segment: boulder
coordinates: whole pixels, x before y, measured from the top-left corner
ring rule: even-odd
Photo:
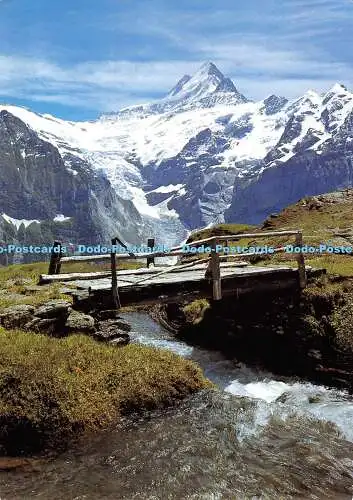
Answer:
[[[98,330],[93,334],[93,338],[98,341],[103,342],[113,342],[117,339],[123,339],[128,343],[130,342],[130,338],[129,334],[123,331],[115,329],[106,329],[104,330]]]
[[[33,319],[33,315],[35,308],[30,305],[23,304],[21,305],[16,305],[8,307],[0,311],[0,323],[3,327],[8,329],[19,328],[23,328],[26,323]]]
[[[98,329],[100,330],[104,330],[108,328],[110,329],[114,329],[121,330],[125,332],[130,332],[132,328],[131,329],[131,325],[124,320],[122,319],[109,319],[111,320],[99,321],[98,324]]]
[[[55,336],[60,332],[63,334],[62,322],[56,318],[42,318],[34,317],[31,321],[27,323],[24,327],[25,330],[34,332],[39,333],[43,333]]]
[[[95,325],[95,321],[93,317],[89,315],[73,310],[68,317],[65,324],[65,327],[68,333],[92,333],[96,331]]]
[[[127,332],[131,331],[131,326],[123,320],[108,320],[104,321],[99,321],[98,326],[97,332],[95,332],[94,337],[97,341],[105,341],[114,342],[122,339],[118,342],[125,345],[130,342],[130,338]]]
[[[108,342],[111,344],[117,346],[124,346],[130,343],[130,339],[129,335],[125,333],[120,336]]]
[[[35,316],[42,318],[52,318],[57,317],[68,316],[71,309],[71,305],[70,302],[60,299],[55,300],[51,300],[39,307],[35,311]]]

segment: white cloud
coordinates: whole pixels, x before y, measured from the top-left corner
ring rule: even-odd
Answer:
[[[57,103],[78,108],[86,108],[100,112],[114,111],[125,106],[148,101],[157,94],[163,95],[186,73],[193,73],[205,59],[211,59],[228,75],[232,77],[240,91],[252,98],[261,99],[273,92],[290,98],[298,96],[310,88],[320,91],[327,89],[337,80],[349,86],[353,86],[353,70],[343,64],[312,61],[297,53],[283,50],[272,50],[260,45],[231,43],[227,41],[217,44],[200,41],[194,44],[194,49],[199,58],[194,61],[165,61],[139,62],[119,61],[87,62],[69,67],[63,67],[46,61],[6,56],[0,56],[0,95],[37,101]],[[292,78],[285,75],[291,72]]]
[[[107,111],[135,103],[140,100],[144,101],[148,96],[166,93],[175,83],[185,71],[195,70],[195,64],[185,61],[148,62],[136,63],[128,61],[113,61],[87,62],[68,67],[61,67],[56,64],[45,61],[22,57],[0,56],[0,95],[31,99],[36,101],[55,102],[72,106],[77,106],[99,111]]]

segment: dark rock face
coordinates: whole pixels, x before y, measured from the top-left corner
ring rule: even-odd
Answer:
[[[119,198],[107,178],[101,173],[95,172],[88,163],[71,153],[62,156],[56,147],[42,139],[22,121],[7,111],[0,111],[0,237],[1,243],[51,244],[54,239],[81,244],[93,244],[109,242],[113,234],[120,234],[122,238],[128,241],[138,241],[142,234],[139,225],[143,222],[132,202]],[[1,217],[2,212],[15,219],[38,220],[40,224],[34,222],[27,227],[23,225],[18,228]],[[70,219],[61,222],[53,220],[59,213]]]
[[[187,321],[182,307],[163,305],[158,313],[167,322],[175,325],[178,337],[192,344],[222,351],[232,359],[282,375],[297,376],[319,383],[346,389],[353,393],[353,349],[351,320],[352,290],[331,295],[323,288],[313,286],[315,294],[303,292],[296,294],[291,293],[275,294],[250,294],[237,298],[226,298],[204,310],[199,322],[193,324]],[[337,322],[337,315],[341,316],[341,322]],[[345,335],[342,340],[341,333]]]
[[[275,165],[267,169],[260,175],[253,178],[246,186],[235,186],[232,203],[225,215],[226,220],[253,223],[258,223],[265,219],[271,212],[276,212],[306,196],[316,195],[349,187],[353,185],[353,132],[353,112],[339,133],[333,139],[327,142],[323,151],[319,154],[311,150],[307,150],[300,152],[283,164]]]
[[[282,109],[289,102],[286,98],[274,95],[270,96],[264,100],[264,108],[267,115],[275,114],[276,113]]]
[[[184,194],[176,193],[168,203],[168,208],[176,211],[187,228],[199,227],[211,223],[222,222],[224,210],[231,200],[235,175],[235,171],[227,171],[219,165],[221,161],[217,156],[227,148],[228,138],[220,134],[214,133],[208,128],[200,132],[187,143],[179,154],[173,158],[161,162],[156,170],[153,165],[144,170],[150,187],[155,188],[161,185],[182,184],[187,187]],[[153,203],[158,203],[170,197],[172,193],[165,194],[157,193],[149,193],[146,198]],[[232,134],[236,128],[239,134],[244,133],[246,127],[243,123],[237,126],[232,124]]]
[[[35,317],[24,326],[25,330],[34,332],[39,333],[43,333],[52,336],[64,336],[63,330],[63,326],[64,322],[63,323],[62,317],[56,318],[57,317],[47,318],[43,318]]]

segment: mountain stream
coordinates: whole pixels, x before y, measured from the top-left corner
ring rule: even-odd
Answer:
[[[56,458],[43,463],[35,471],[2,473],[0,479],[0,500],[40,499],[61,500],[148,499],[152,500],[217,499],[351,499],[353,494],[353,398],[344,392],[296,380],[282,378],[237,364],[220,353],[191,346],[179,341],[144,313],[125,313],[124,317],[133,327],[132,335],[133,341],[173,351],[196,362],[203,368],[205,375],[217,385],[219,390],[203,391],[190,397],[175,407],[122,421],[116,428],[99,434]]]

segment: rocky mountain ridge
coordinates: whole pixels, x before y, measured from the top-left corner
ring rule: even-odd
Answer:
[[[111,236],[117,233],[128,239],[134,239],[136,234],[143,234],[141,217],[131,201],[121,199],[114,190],[105,176],[93,170],[86,161],[68,153],[64,160],[56,147],[40,138],[37,133],[30,128],[22,120],[3,109],[0,113],[0,188],[2,195],[0,199],[0,241],[4,246],[8,243],[25,244],[50,244],[57,238],[65,242],[85,242],[110,241]],[[67,171],[65,161],[75,168],[74,172]],[[27,255],[27,260],[33,260],[35,256]],[[128,220],[133,220],[133,226],[129,224]]]
[[[273,95],[259,102],[251,101],[242,95],[231,80],[223,75],[213,63],[205,63],[193,76],[185,75],[165,97],[154,103],[130,107],[105,115],[92,122],[67,122],[48,115],[40,115],[16,106],[0,106],[1,113],[18,120],[39,144],[44,141],[47,172],[43,172],[39,183],[42,191],[54,196],[54,201],[45,196],[42,201],[35,196],[32,183],[28,192],[28,157],[23,158],[23,143],[16,143],[16,154],[8,165],[8,149],[11,142],[16,142],[16,131],[5,140],[5,132],[0,129],[0,141],[7,144],[1,153],[4,176],[9,174],[9,181],[1,186],[9,193],[0,206],[0,211],[15,219],[40,219],[59,215],[81,221],[77,227],[82,228],[82,219],[77,219],[78,188],[84,178],[86,202],[95,205],[90,211],[93,227],[102,226],[107,235],[115,227],[126,240],[134,242],[151,234],[165,244],[181,241],[190,229],[226,221],[257,223],[268,215],[303,197],[350,186],[353,181],[352,147],[353,94],[338,83],[322,96],[311,90],[298,99],[289,102],[286,98]],[[53,187],[53,182],[63,186],[63,178],[67,179],[65,193]],[[17,182],[23,185],[18,196],[12,193]],[[54,178],[50,172],[60,169],[60,175]],[[102,238],[100,234],[90,231],[94,238]],[[21,209],[18,204],[21,197],[25,200]]]

